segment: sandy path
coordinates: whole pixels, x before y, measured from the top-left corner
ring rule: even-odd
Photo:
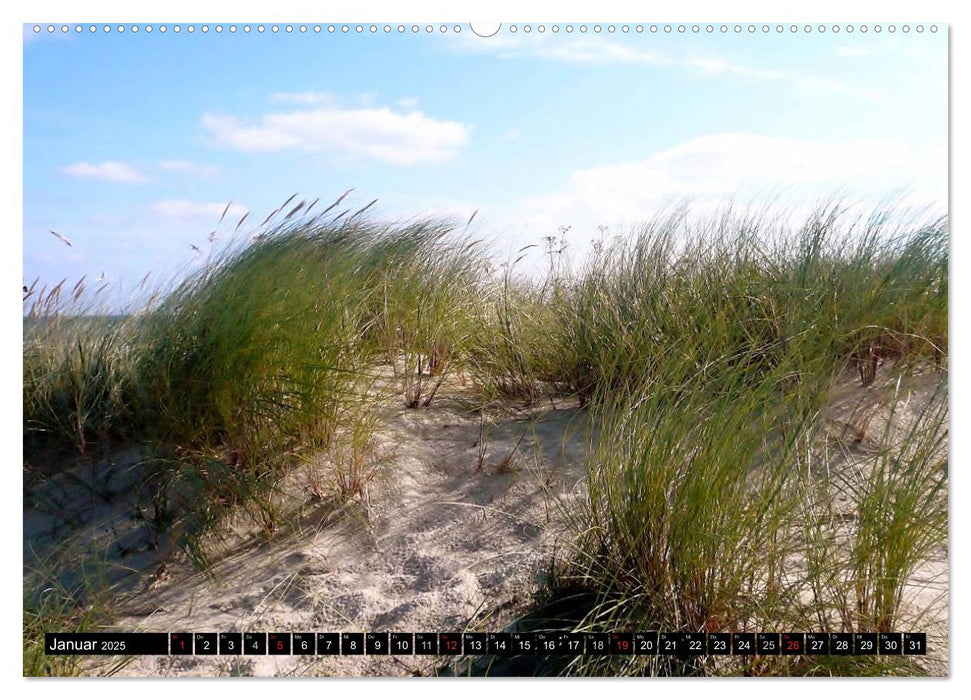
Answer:
[[[558,520],[554,498],[570,493],[582,478],[585,415],[572,408],[544,409],[519,416],[496,417],[487,437],[483,466],[479,469],[479,416],[445,399],[427,410],[394,409],[381,432],[381,446],[394,470],[385,469],[370,487],[366,504],[351,506],[329,523],[321,524],[322,513],[304,515],[296,530],[269,543],[257,536],[246,537],[214,565],[214,583],[193,572],[187,563],[170,565],[167,579],[125,597],[118,604],[117,629],[153,631],[458,631],[469,628],[498,631],[528,604],[549,559],[547,547]],[[139,657],[121,671],[121,675],[396,675],[430,672],[434,667],[433,657],[390,658],[370,657],[195,657]],[[296,473],[288,488],[299,494],[301,475]]]

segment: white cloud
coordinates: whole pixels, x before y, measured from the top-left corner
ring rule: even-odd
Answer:
[[[897,203],[917,205],[933,204],[942,209],[947,203],[947,149],[921,151],[896,142],[865,140],[819,142],[753,134],[726,133],[698,137],[640,160],[602,165],[574,171],[558,191],[524,200],[515,219],[525,224],[519,228],[534,239],[563,225],[572,225],[575,230],[594,231],[600,223],[614,228],[646,220],[675,203],[690,198],[693,211],[721,207],[730,202],[775,200],[782,204],[801,204],[846,192],[857,199],[875,202],[896,190],[904,193]]]
[[[243,205],[232,203],[227,210],[227,202],[202,202],[187,200],[161,200],[148,205],[148,209],[167,223],[180,225],[195,224],[210,226],[215,226],[225,210],[226,211],[225,220],[238,220],[248,209]]]
[[[281,102],[297,104],[309,106],[320,105],[334,105],[339,101],[337,96],[333,93],[327,92],[303,91],[305,92],[280,92],[271,94],[271,100],[277,102]]]
[[[191,175],[215,176],[219,170],[213,165],[196,163],[184,160],[171,160],[169,161],[162,161],[158,163],[158,167],[163,170]]]
[[[406,114],[396,112],[387,107],[346,109],[328,107],[314,110],[267,114],[254,123],[245,123],[233,116],[205,114],[202,119],[203,126],[209,131],[215,144],[246,152],[275,152],[287,150],[310,152],[328,152],[400,165],[441,162],[453,157],[468,141],[469,127],[459,122],[434,119],[417,110]]]
[[[148,179],[136,169],[128,164],[110,161],[106,161],[99,164],[92,164],[85,161],[66,166],[61,169],[62,172],[73,177],[123,183],[137,183],[144,182]]]

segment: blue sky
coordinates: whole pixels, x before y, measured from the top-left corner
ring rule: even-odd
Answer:
[[[23,275],[26,283],[103,276],[120,295],[150,272],[159,280],[202,263],[215,247],[227,244],[241,215],[251,212],[236,238],[254,234],[253,226],[292,194],[329,203],[350,187],[352,208],[379,199],[372,211],[378,217],[450,216],[465,220],[476,209],[477,232],[493,240],[500,256],[570,225],[571,242],[579,248],[597,236],[599,224],[615,233],[686,197],[703,210],[729,201],[759,201],[771,196],[791,205],[839,191],[867,204],[895,192],[902,203],[947,208],[947,31],[873,32],[797,32],[727,31],[650,31],[650,26],[579,31],[504,26],[494,37],[478,38],[464,24],[460,33],[393,31],[334,32],[249,32],[200,32],[125,30],[68,33],[24,30],[24,158]],[[233,202],[221,227],[216,224],[228,202]],[[71,241],[70,247],[50,234],[51,229]]]

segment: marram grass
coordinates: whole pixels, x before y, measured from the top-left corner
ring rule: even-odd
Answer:
[[[31,287],[24,298],[24,478],[59,449],[88,453],[131,442],[148,445],[154,457],[144,485],[147,518],[172,535],[205,569],[204,535],[217,534],[229,508],[248,509],[270,536],[279,525],[273,487],[289,469],[322,451],[332,455],[331,483],[314,484],[315,497],[357,498],[375,474],[376,401],[399,401],[417,411],[434,404],[447,377],[462,375],[488,400],[501,396],[525,403],[573,395],[591,412],[596,428],[591,439],[585,500],[568,514],[574,535],[565,578],[595,603],[577,611],[577,628],[656,628],[689,631],[751,629],[760,625],[865,630],[900,628],[903,585],[921,561],[946,545],[947,416],[938,399],[912,420],[896,420],[905,401],[896,393],[883,403],[891,428],[879,428],[863,479],[838,485],[851,495],[855,527],[834,531],[834,469],[820,469],[816,451],[826,440],[825,410],[838,380],[876,388],[895,378],[937,372],[941,393],[946,392],[948,219],[923,221],[885,215],[856,220],[838,204],[821,208],[798,227],[769,216],[716,215],[702,221],[679,210],[594,248],[582,263],[570,264],[566,234],[547,238],[545,276],[517,275],[515,261],[496,276],[486,246],[446,223],[383,224],[354,217],[288,217],[248,242],[230,246],[137,313],[109,316],[81,286]],[[667,673],[850,674],[919,672],[909,665],[878,670],[873,664],[676,665],[607,660],[570,664],[568,673]],[[376,384],[375,367],[386,365],[394,381]]]

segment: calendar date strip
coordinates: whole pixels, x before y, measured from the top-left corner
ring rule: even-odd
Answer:
[[[656,655],[691,656],[710,655],[763,656],[878,655],[883,656],[926,655],[926,633],[816,633],[812,632],[704,633],[673,633],[653,631],[632,633],[567,632],[521,632],[517,633],[459,632],[236,632],[106,633],[45,633],[45,652],[49,655],[308,655],[377,656],[391,655],[476,656],[485,655],[504,656],[540,655],[561,656],[600,655]]]

